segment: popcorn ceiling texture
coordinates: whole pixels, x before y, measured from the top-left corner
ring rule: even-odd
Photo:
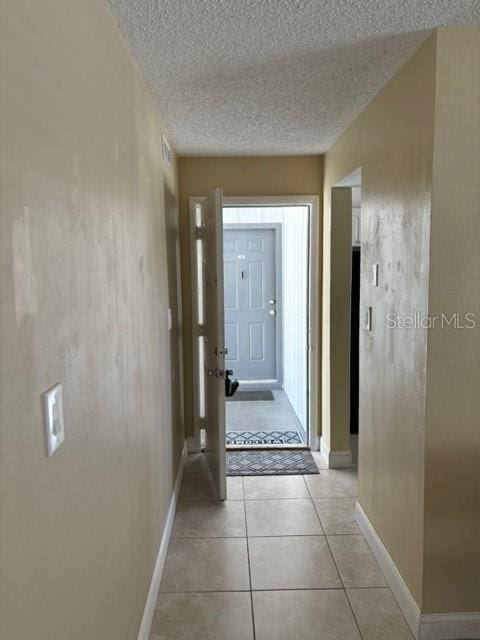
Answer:
[[[166,124],[169,137],[177,152],[184,155],[268,155],[311,154],[325,152],[403,63],[410,57],[434,27],[453,24],[476,24],[480,22],[480,0],[328,0],[322,1],[302,0],[110,0],[113,12]]]

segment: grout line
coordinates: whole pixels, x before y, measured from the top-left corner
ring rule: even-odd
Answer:
[[[250,590],[246,589],[226,589],[222,590],[216,589],[209,589],[201,590],[197,589],[193,590],[173,591],[160,591],[158,595],[167,594],[181,594],[204,593],[250,593],[279,592],[302,591],[313,591],[317,592],[330,591],[338,591],[347,592],[343,587],[330,586],[328,587],[299,587],[277,588],[270,588]],[[363,587],[361,588],[353,588],[356,589],[378,589],[378,587]]]
[[[250,557],[249,544],[248,529],[246,507],[246,502],[244,498],[243,502],[244,510],[245,527],[246,535],[247,555],[248,571],[249,575],[250,591],[251,616],[252,624],[252,633],[253,637],[252,640],[256,640],[256,636],[255,619],[254,611],[252,583],[251,568]],[[243,495],[245,496],[244,480],[242,476],[242,481]]]
[[[310,494],[309,496],[297,497],[270,497],[258,498],[228,499],[224,502],[239,502],[243,500],[250,502],[292,500],[321,500],[326,499],[330,500],[334,499],[336,500],[357,499],[357,496],[323,496],[312,498]],[[180,501],[183,503],[208,502],[213,503],[218,502],[218,498],[193,498],[188,496],[186,497],[182,497]]]
[[[255,589],[225,589],[221,590],[217,589],[206,589],[202,590],[198,589],[177,591],[165,590],[159,591],[159,595],[166,594],[175,594],[208,593],[248,593],[301,591],[342,591],[346,592],[349,590],[353,591],[360,590],[376,590],[381,589],[391,591],[388,587],[350,587],[346,588],[342,587],[332,587],[299,587]]]
[[[361,533],[335,533],[333,534],[324,532],[320,533],[287,533],[273,534],[249,535],[245,534],[237,535],[207,535],[199,536],[201,535],[187,536],[172,536],[171,540],[206,540],[210,539],[214,540],[223,539],[239,539],[267,538],[299,537],[315,537],[324,538],[328,536],[331,537],[363,537]]]
[[[346,600],[352,614],[353,618],[361,639],[363,640],[363,636],[361,630],[354,612],[349,599],[346,586],[341,573],[332,550],[327,536],[326,538],[327,545],[337,572],[343,586],[343,591],[345,595]]]
[[[359,632],[360,636],[363,640],[364,637],[361,628],[351,602],[348,594],[348,590],[346,588],[345,590],[345,594],[347,601],[349,607],[352,613],[354,620]]]

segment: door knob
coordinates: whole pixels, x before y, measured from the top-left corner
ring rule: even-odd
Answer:
[[[272,308],[269,312],[269,315],[274,316],[276,315],[276,311],[273,309]]]
[[[272,305],[274,305],[276,302],[276,300],[272,299],[270,301],[269,299],[269,304]]]

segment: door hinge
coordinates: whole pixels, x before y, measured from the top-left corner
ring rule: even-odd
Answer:
[[[207,329],[206,325],[198,325],[197,328],[197,336],[200,337],[206,337],[207,335]]]

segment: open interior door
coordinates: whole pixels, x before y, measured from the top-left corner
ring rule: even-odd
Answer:
[[[216,189],[209,197],[202,201],[202,215],[204,228],[206,280],[205,297],[205,317],[206,333],[205,337],[206,399],[205,434],[205,451],[210,472],[220,500],[226,500],[226,453],[225,430],[225,363],[224,318],[223,261],[223,238],[222,189]]]

